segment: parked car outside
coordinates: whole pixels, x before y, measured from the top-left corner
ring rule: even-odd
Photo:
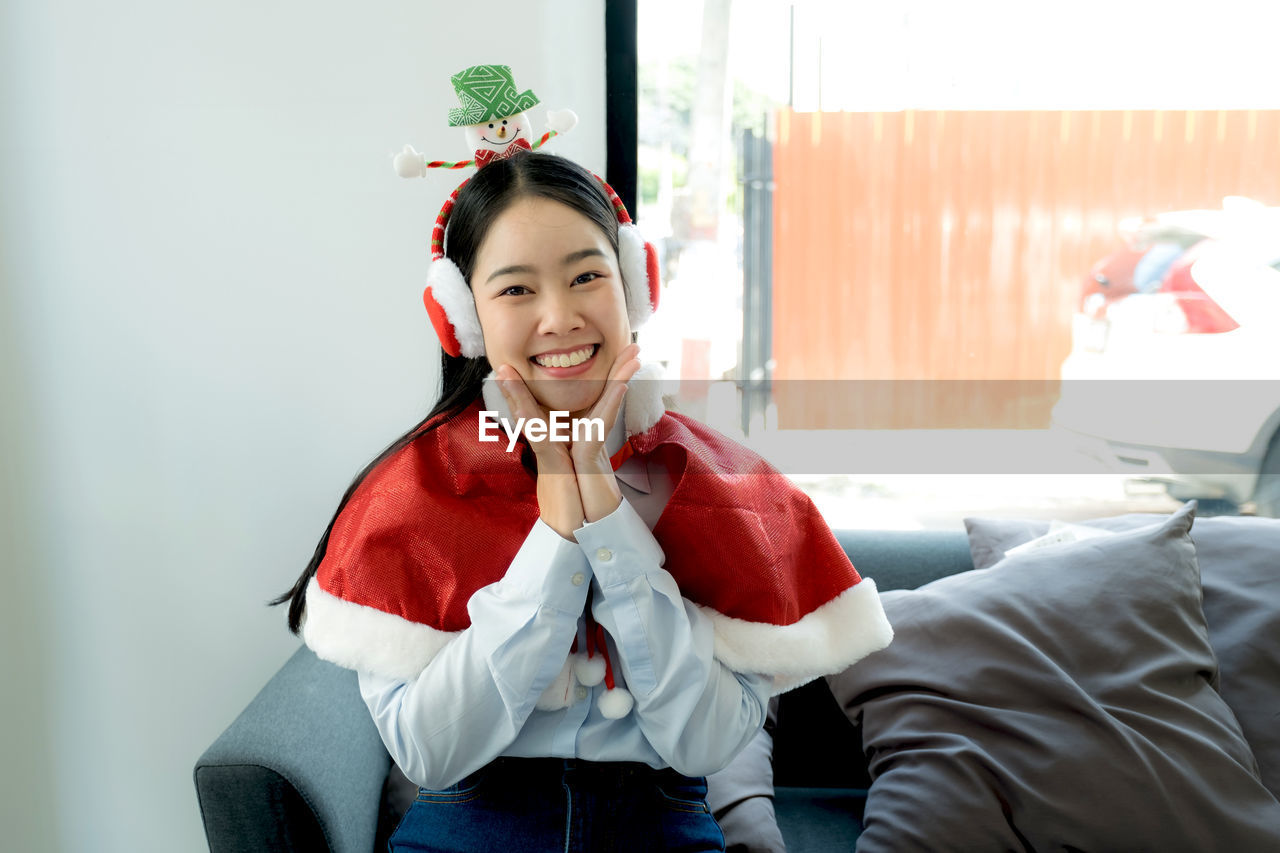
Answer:
[[[1252,501],[1258,514],[1280,517],[1280,208],[1229,198],[1221,211],[1184,211],[1166,214],[1145,226],[1146,234],[1178,238],[1131,243],[1137,256],[1127,282],[1117,277],[1085,294],[1073,325],[1073,349],[1061,368],[1061,397],[1052,414],[1055,425],[1073,433],[1081,449],[1116,471],[1164,486],[1172,497],[1222,502],[1233,507]],[[1143,267],[1151,251],[1162,242],[1168,247]],[[1123,269],[1119,256],[1112,256],[1110,270]]]

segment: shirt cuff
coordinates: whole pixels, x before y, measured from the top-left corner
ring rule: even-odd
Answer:
[[[573,533],[596,578],[602,587],[626,582],[662,565],[665,561],[665,554],[647,526],[629,502],[624,498],[614,512],[594,522],[587,523]]]
[[[584,608],[592,574],[591,567],[581,549],[575,542],[565,539],[543,521],[538,519],[501,580],[492,585],[491,590],[498,598],[538,601],[541,605],[575,615],[580,614]]]

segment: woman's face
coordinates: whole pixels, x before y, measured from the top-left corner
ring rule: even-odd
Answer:
[[[487,359],[494,370],[503,364],[511,364],[544,408],[583,416],[599,397],[619,352],[631,342],[622,282],[615,251],[598,225],[568,206],[545,198],[521,197],[494,220],[478,249],[470,283],[483,335]]]

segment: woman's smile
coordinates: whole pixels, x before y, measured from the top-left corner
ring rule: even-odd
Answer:
[[[592,362],[600,348],[598,344],[590,344],[579,348],[543,353],[529,358],[532,362],[550,375],[560,377],[575,376],[588,371]]]

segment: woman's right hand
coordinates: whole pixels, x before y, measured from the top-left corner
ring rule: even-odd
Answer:
[[[573,532],[583,525],[584,515],[577,479],[567,443],[550,441],[547,437],[534,442],[526,433],[524,438],[534,454],[538,470],[537,485],[537,497],[541,519],[565,539],[573,540]],[[515,369],[505,364],[496,368],[495,377],[513,416],[528,421],[535,418],[547,421],[549,413],[537,401]]]

